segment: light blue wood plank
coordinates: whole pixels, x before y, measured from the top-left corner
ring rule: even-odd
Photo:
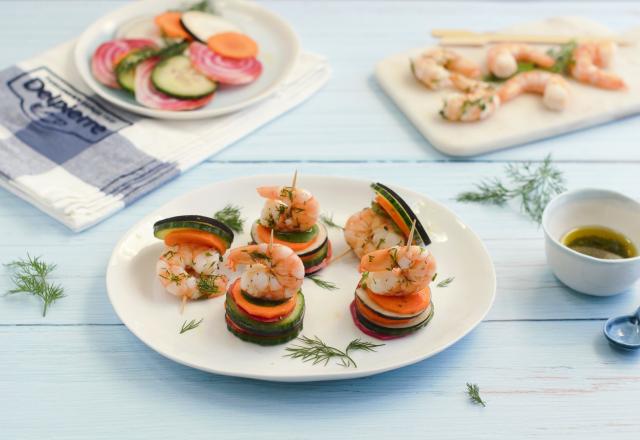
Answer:
[[[638,433],[637,397],[640,392],[640,357],[612,351],[601,336],[602,322],[541,322],[533,323],[485,323],[458,344],[430,360],[397,371],[360,380],[304,384],[278,384],[228,378],[204,373],[168,361],[148,349],[122,327],[0,327],[0,357],[4,366],[0,381],[0,424],[3,438],[99,439],[194,438],[272,439],[285,438],[308,439],[335,438],[355,439],[390,438],[424,439],[435,437],[442,439],[479,438],[493,439],[564,438],[594,438],[594,432],[611,439],[629,439]],[[486,409],[469,404],[464,390],[466,382],[478,383],[487,405]],[[383,352],[361,355],[357,359],[370,361]]]
[[[361,1],[307,2],[295,1],[261,1],[290,21],[299,34],[305,48],[326,55],[335,69],[333,78],[323,90],[305,104],[218,155],[217,159],[228,160],[260,159],[297,160],[420,159],[440,159],[444,157],[430,146],[382,93],[372,76],[373,68],[377,61],[388,55],[428,43],[428,30],[434,27],[464,27],[476,29],[495,29],[523,21],[577,13],[596,19],[613,28],[621,30],[637,25],[636,17],[640,12],[640,6],[629,2],[615,3],[546,2],[543,6],[536,6],[529,2],[467,3],[462,9],[457,3],[404,1]],[[8,65],[78,35],[84,28],[101,15],[122,5],[122,1],[93,0],[87,8],[84,3],[72,0],[45,1],[3,1],[0,6],[0,65]],[[577,160],[640,160],[640,151],[634,143],[640,122],[640,118],[634,117],[601,127],[482,157],[491,160],[505,159],[542,158],[551,150],[558,158]]]
[[[0,263],[27,254],[42,255],[59,265],[57,276],[67,289],[68,296],[55,305],[47,318],[41,319],[37,300],[27,298],[0,298],[0,323],[119,323],[105,295],[104,273],[112,248],[123,233],[141,218],[167,201],[188,191],[216,181],[247,175],[270,173],[290,173],[293,168],[299,169],[302,183],[306,174],[336,175],[382,181],[411,188],[448,205],[484,239],[496,265],[498,278],[497,299],[488,319],[527,319],[602,318],[631,311],[640,300],[638,293],[631,292],[616,297],[598,299],[573,293],[559,284],[546,266],[541,229],[519,213],[516,206],[505,208],[460,204],[454,200],[456,194],[473,187],[474,183],[485,177],[500,175],[503,165],[490,163],[376,163],[362,164],[340,163],[334,164],[312,163],[206,163],[160,189],[89,231],[75,235],[24,202],[5,192],[0,192],[0,230],[11,231],[0,244]],[[558,164],[566,174],[569,187],[600,186],[625,192],[640,199],[640,188],[628,184],[636,180],[637,164]],[[9,282],[6,276],[0,276],[0,292],[9,289]],[[324,201],[322,209],[330,213],[331,205]],[[335,217],[341,222],[347,219]]]

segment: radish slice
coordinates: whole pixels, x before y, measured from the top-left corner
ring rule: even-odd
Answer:
[[[155,66],[161,59],[155,57],[142,62],[137,66],[135,74],[135,95],[136,101],[145,106],[150,108],[174,111],[180,111],[196,109],[208,104],[212,100],[214,93],[199,99],[180,99],[171,97],[158,91],[153,85],[151,79],[152,72]]]
[[[91,67],[93,75],[98,81],[107,86],[113,88],[120,88],[115,73],[115,66],[127,53],[134,49],[146,47],[156,47],[156,45],[152,40],[146,39],[120,39],[108,41],[100,45],[94,53],[91,62]]]
[[[204,44],[197,42],[192,42],[189,47],[189,55],[192,63],[196,70],[213,80],[223,84],[234,85],[248,84],[256,80],[260,75],[262,71],[262,64],[255,58],[250,58],[237,60],[221,56],[213,52]]]
[[[155,24],[153,15],[134,18],[128,21],[118,28],[116,35],[116,39],[149,39],[155,42],[159,46],[165,45],[159,27]]]
[[[228,21],[220,17],[207,12],[197,11],[188,11],[183,13],[180,19],[182,25],[193,38],[202,42],[206,42],[211,37],[219,33],[228,32],[240,32],[240,29]]]

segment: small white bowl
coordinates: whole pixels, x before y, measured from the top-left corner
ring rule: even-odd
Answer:
[[[640,246],[640,203],[622,194],[613,191],[597,189],[582,189],[563,193],[555,198],[547,205],[542,218],[542,225],[545,235],[545,247],[548,264],[558,279],[572,289],[586,294],[598,296],[609,296],[623,292],[631,287],[640,277],[640,256],[625,259],[613,260],[599,259],[579,253],[562,244],[560,240],[569,231],[578,227],[595,225],[607,227],[622,233],[634,243],[636,247]]]

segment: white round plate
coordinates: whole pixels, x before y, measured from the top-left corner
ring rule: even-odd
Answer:
[[[115,37],[116,30],[124,23],[136,17],[153,16],[170,9],[176,9],[186,4],[195,3],[195,0],[144,0],[131,3],[103,17],[91,25],[80,37],[75,48],[75,64],[82,78],[95,93],[112,104],[137,114],[157,118],[181,120],[189,120],[213,117],[236,111],[258,102],[272,94],[292,70],[299,55],[299,42],[293,30],[283,19],[255,3],[241,0],[213,2],[217,12],[259,43],[260,53],[258,58],[263,64],[263,72],[256,82],[245,86],[233,87],[221,86],[211,102],[206,106],[196,110],[182,112],[151,109],[137,103],[133,97],[125,91],[108,88],[97,81],[91,73],[90,62],[93,53],[100,44]]]
[[[153,225],[155,221],[171,216],[187,214],[211,215],[229,202],[241,206],[248,225],[259,216],[263,202],[254,189],[260,185],[290,184],[291,176],[278,175],[250,177],[216,183],[177,198],[146,217],[125,234],[116,246],[109,262],[106,279],[109,298],[120,319],[142,341],[157,352],[177,362],[212,373],[275,381],[311,381],[353,378],[375,374],[405,366],[427,358],[445,349],[463,337],[481,321],[493,303],[496,283],[493,264],[480,239],[454,214],[442,205],[422,195],[400,188],[395,189],[410,205],[426,227],[433,241],[430,247],[438,262],[438,276],[432,287],[435,316],[427,327],[405,338],[388,341],[375,352],[352,352],[358,368],[346,368],[331,361],[326,365],[314,365],[285,357],[285,348],[294,342],[273,347],[263,347],[242,341],[227,331],[224,316],[224,297],[187,303],[184,314],[180,315],[180,301],[163,290],[155,275],[155,264],[164,244],[153,237]],[[318,276],[337,285],[340,289],[333,291],[324,290],[306,278],[302,287],[307,304],[302,335],[317,336],[333,347],[343,348],[354,338],[376,341],[360,332],[353,324],[349,309],[359,277],[357,257],[351,253],[320,272]],[[312,192],[319,201],[323,213],[332,213],[335,222],[342,225],[352,213],[368,205],[373,195],[368,182],[343,178],[304,175],[299,177],[298,184]],[[329,229],[335,256],[348,249],[340,230]],[[205,319],[199,327],[180,335],[179,331],[184,320]],[[248,233],[236,235],[233,246],[245,245],[249,240]],[[448,287],[436,287],[436,283],[450,277],[456,277]]]

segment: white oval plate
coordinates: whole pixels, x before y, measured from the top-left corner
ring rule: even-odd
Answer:
[[[353,352],[357,367],[346,368],[331,361],[326,365],[314,365],[285,357],[287,344],[274,347],[263,347],[241,341],[227,331],[224,318],[224,298],[190,302],[181,316],[179,299],[165,292],[155,276],[155,263],[163,248],[163,243],[153,237],[153,223],[163,218],[184,214],[197,214],[210,216],[230,202],[243,207],[243,214],[249,224],[258,217],[263,202],[256,193],[256,186],[290,183],[291,175],[249,177],[216,183],[176,198],[145,218],[126,233],[116,246],[109,262],[106,279],[109,298],[120,319],[142,341],[157,352],[179,363],[213,373],[274,381],[311,381],[353,378],[375,374],[405,366],[427,358],[445,349],[463,337],[481,321],[493,304],[496,284],[493,263],[479,238],[454,214],[442,205],[422,195],[399,188],[395,189],[411,206],[427,228],[434,243],[430,247],[438,262],[438,278],[432,286],[435,316],[426,328],[405,338],[388,341],[374,353]],[[307,278],[303,286],[307,307],[302,334],[310,337],[317,336],[330,345],[343,349],[354,338],[376,341],[362,334],[353,324],[349,309],[359,277],[357,257],[351,254],[334,263],[318,274],[322,279],[333,282],[340,288],[335,291],[323,290]],[[324,213],[333,213],[334,221],[341,225],[355,211],[368,205],[373,195],[368,182],[343,178],[302,175],[298,181],[300,186],[310,190],[320,202]],[[348,249],[340,230],[329,229],[335,256]],[[203,323],[195,329],[180,335],[179,330],[184,320],[205,318]],[[236,235],[233,246],[245,245],[249,240],[248,233]],[[449,277],[456,277],[447,288],[439,288],[434,285]]]
[[[169,9],[175,9],[187,3],[194,3],[195,0],[186,1],[176,0],[144,0],[131,3],[103,17],[91,25],[80,37],[75,48],[75,64],[82,78],[95,93],[112,104],[137,114],[157,118],[181,120],[190,120],[213,117],[236,111],[258,102],[272,94],[292,70],[299,55],[299,43],[296,35],[289,25],[277,15],[254,3],[240,0],[214,2],[219,13],[259,43],[260,53],[258,57],[263,64],[263,72],[258,80],[249,85],[237,87],[220,87],[213,99],[207,106],[196,110],[182,112],[151,109],[138,104],[133,97],[124,91],[109,88],[96,81],[91,72],[90,65],[91,56],[100,44],[115,37],[116,30],[124,23],[136,17],[153,16]]]

